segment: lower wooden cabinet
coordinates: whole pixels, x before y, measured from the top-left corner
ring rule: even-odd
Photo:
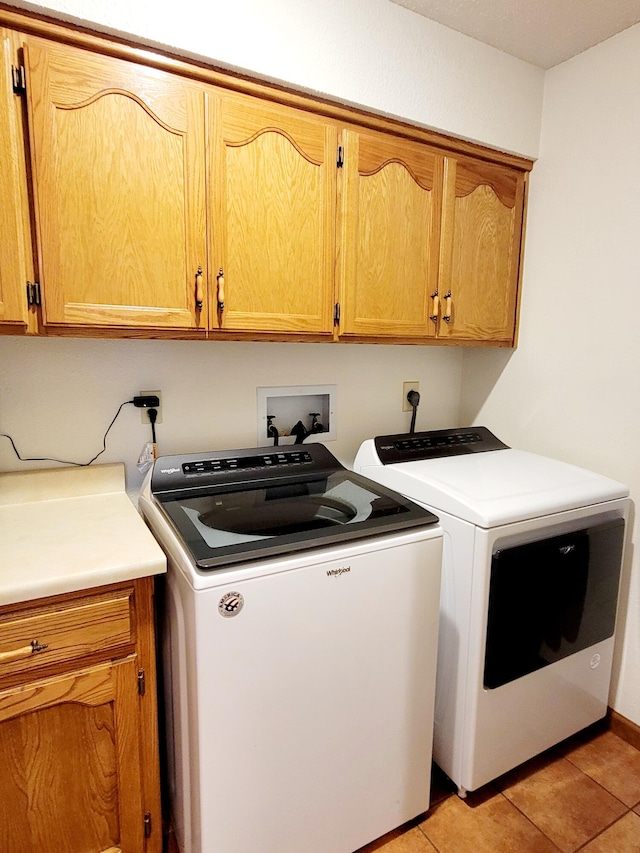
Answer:
[[[158,853],[162,850],[154,651],[152,578],[0,609],[0,759],[3,769],[0,779],[0,850],[4,853]],[[104,623],[113,629],[105,636]],[[89,617],[89,628],[79,619]]]

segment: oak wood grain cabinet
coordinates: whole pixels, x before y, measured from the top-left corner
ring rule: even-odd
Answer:
[[[24,158],[24,146],[21,134],[20,105],[13,92],[12,61],[15,46],[11,32],[0,29],[1,66],[0,71],[0,311],[0,327],[15,333],[25,333],[29,325],[30,309],[27,293],[27,283],[33,276],[29,266],[29,256],[31,252],[26,189],[26,174]]]
[[[447,157],[445,164],[443,214],[439,282],[439,307],[434,321],[438,337],[449,340],[474,342],[481,341],[513,343],[515,339],[525,193],[525,172],[467,158]]]
[[[145,329],[207,330],[206,290],[199,286],[198,270],[206,265],[204,161],[204,89],[186,79],[115,58],[28,36],[24,41],[28,112],[43,319],[45,326],[119,326]]]
[[[210,90],[207,135],[209,148],[210,218],[211,295],[210,322],[211,330],[299,333],[332,336],[334,294],[337,126],[321,116],[243,95]]]
[[[159,784],[152,578],[142,579],[0,608],[0,757],[3,769],[0,779],[0,849],[5,853],[105,853],[160,853],[162,842]]]
[[[430,318],[437,287],[444,156],[425,145],[385,134],[350,130],[344,132],[344,192],[341,243],[340,336],[386,336],[423,341],[436,333]]]
[[[4,67],[0,73],[0,131],[8,159],[0,158],[0,189],[17,203],[0,212],[0,331],[71,335],[472,344],[510,346],[515,345],[526,181],[531,162],[416,127],[159,54],[144,53],[111,40],[31,18],[23,20],[25,32],[7,30]],[[10,54],[15,58],[17,45],[23,45],[33,210],[24,198],[25,166],[20,161],[22,127],[11,91]],[[33,219],[41,307],[28,306],[25,295],[29,253],[29,213]],[[22,20],[20,13],[0,10],[0,21]]]
[[[28,37],[25,55],[44,324],[48,326],[127,326],[136,328],[332,334],[337,130],[332,123],[301,111],[223,92],[124,61]],[[207,232],[211,262],[207,265]],[[205,98],[209,119],[205,127]]]

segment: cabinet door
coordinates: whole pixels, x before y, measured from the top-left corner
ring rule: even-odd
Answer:
[[[443,338],[514,343],[524,201],[525,177],[521,171],[470,160],[448,159],[446,163],[440,277],[440,300],[441,316],[438,327],[438,335]]]
[[[136,657],[131,658],[0,691],[0,753],[3,769],[0,775],[0,849],[5,853],[50,853],[56,851],[99,853],[109,850],[120,850],[124,853],[144,853],[144,820],[141,796],[139,725]]]
[[[443,158],[429,148],[417,143],[380,134],[347,131],[344,135],[344,199],[341,248],[340,335],[394,336],[423,339],[434,334],[435,326],[429,318],[437,288],[439,229],[441,206]]]
[[[213,208],[210,255],[213,260],[212,272],[223,271],[225,294],[211,292],[210,326],[215,329],[284,333],[332,334],[335,229],[337,128],[325,119],[291,108],[262,102],[247,96],[212,92],[209,127],[211,196]]]
[[[26,327],[28,320],[28,309],[26,297],[27,278],[26,255],[28,244],[25,219],[28,223],[23,147],[19,134],[18,124],[20,103],[13,91],[11,73],[14,52],[9,36],[0,29],[0,43],[2,50],[0,58],[0,144],[1,148],[0,165],[0,250],[0,324],[12,324],[22,328]]]
[[[49,325],[148,327],[155,328],[206,328],[206,293],[200,311],[196,307],[197,269],[205,266],[206,243],[204,193],[204,91],[188,81],[146,67],[29,37],[26,44],[27,84],[44,322]]]

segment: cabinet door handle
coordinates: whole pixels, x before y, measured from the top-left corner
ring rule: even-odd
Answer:
[[[0,663],[6,663],[28,658],[48,648],[48,644],[40,644],[36,638],[29,645],[6,652],[0,653]]]
[[[437,323],[439,315],[439,297],[437,289],[432,295],[431,293],[431,299],[433,300],[432,307],[432,313],[429,318],[435,323]]]
[[[202,277],[203,271],[201,266],[198,266],[195,279],[196,288],[195,297],[195,302],[196,310],[201,311],[203,307],[203,290]]]
[[[121,848],[113,846],[112,846],[101,852],[104,853],[122,853]]]
[[[220,312],[224,311],[225,294],[224,287],[225,285],[223,268],[220,268],[219,274],[217,276],[217,305]]]
[[[451,321],[452,307],[452,295],[450,289],[443,298],[445,301],[445,307],[444,312],[442,317],[443,321],[448,323]]]

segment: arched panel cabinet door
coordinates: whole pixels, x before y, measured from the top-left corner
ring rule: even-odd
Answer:
[[[2,148],[0,159],[0,268],[0,328],[12,331],[26,331],[29,312],[27,297],[27,281],[30,276],[28,260],[29,254],[28,207],[26,193],[26,177],[19,114],[20,104],[13,91],[11,72],[14,54],[11,36],[7,31],[0,29],[0,137]]]
[[[344,134],[344,200],[342,222],[340,310],[340,336],[386,336],[422,340],[434,336],[436,326],[430,318],[437,303],[437,284],[443,165],[443,157],[425,145],[375,132],[366,133],[347,130]]]
[[[331,121],[297,109],[261,101],[250,96],[220,92],[211,88],[208,125],[211,240],[212,277],[218,276],[211,289],[210,327],[214,330],[331,335],[333,330],[333,309],[337,152],[337,128]]]
[[[474,160],[448,158],[445,165],[445,178],[440,277],[440,315],[438,323],[438,337],[456,340],[503,342],[509,344],[515,343],[517,302],[525,187],[525,173],[517,169],[489,164]]]
[[[27,93],[44,323],[51,326],[64,325],[206,330],[206,292],[196,271],[206,268],[206,236],[204,190],[204,89],[171,74],[59,44],[28,37],[25,44]]]
[[[86,669],[0,690],[0,748],[4,767],[0,782],[0,801],[3,817],[0,827],[0,849],[5,853],[46,853],[50,851],[81,850],[91,853],[120,850],[124,853],[145,853],[138,726],[137,659],[132,656],[120,661],[103,663]]]

